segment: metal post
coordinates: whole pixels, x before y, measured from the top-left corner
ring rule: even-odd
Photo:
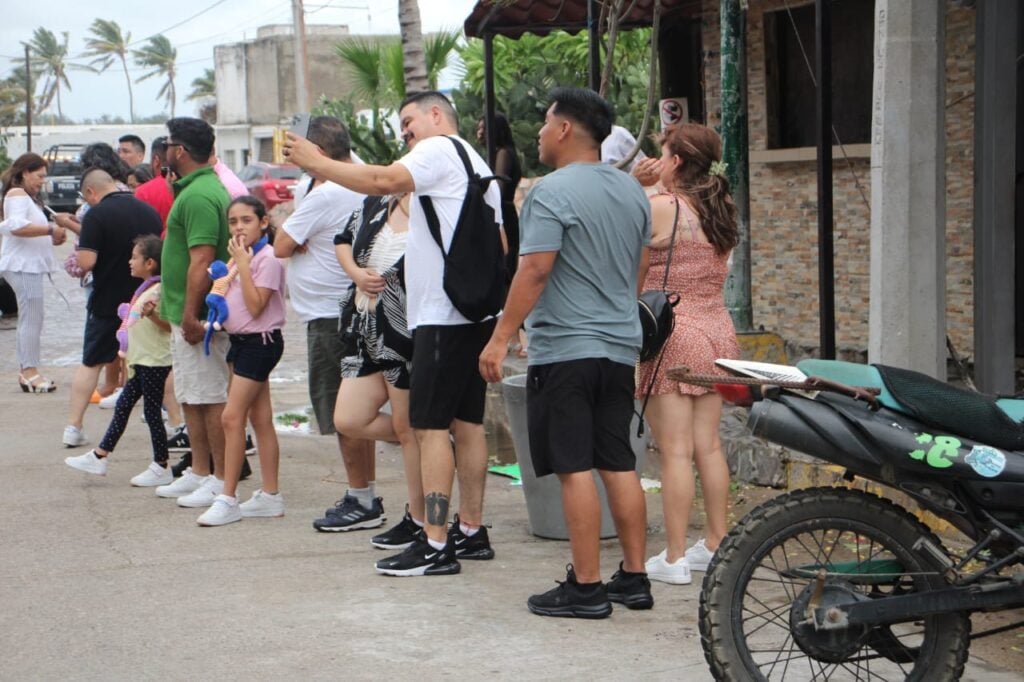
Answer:
[[[732,265],[725,287],[726,302],[737,331],[743,332],[752,330],[749,209],[748,125],[746,91],[745,38],[745,14],[740,5],[740,0],[721,0],[720,9],[721,36],[722,120],[723,159],[727,164],[727,173],[732,194],[738,210],[739,241],[732,254]]]
[[[1020,9],[1016,0],[990,0],[977,5],[975,98],[974,328],[975,383],[982,392],[1010,394],[1014,392],[1015,317],[1022,314],[1015,299],[1015,233],[1014,206],[1016,127],[1017,22]]]
[[[818,263],[820,322],[820,354],[822,358],[835,359],[835,305],[834,280],[832,163],[831,51],[831,0],[816,0],[816,65],[817,95],[816,110],[818,141],[817,148],[818,240],[819,252]]]
[[[493,40],[495,36],[491,33],[487,33],[484,38],[485,98],[485,127],[487,154],[489,166],[494,169],[496,161],[496,132],[494,123],[496,110],[494,72]]]
[[[26,128],[27,138],[26,143],[28,152],[32,152],[32,123],[33,95],[30,56],[30,48],[28,44],[24,44],[25,58],[25,70],[26,74],[25,78],[26,102]]]
[[[594,92],[599,92],[601,74],[600,61],[600,30],[599,23],[600,13],[599,0],[587,0],[587,20],[589,44],[589,86]]]
[[[304,10],[302,0],[292,0],[296,84],[296,105],[299,112],[308,112],[310,108],[308,81],[308,56],[305,25],[304,20]]]

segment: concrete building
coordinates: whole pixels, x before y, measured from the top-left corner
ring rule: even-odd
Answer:
[[[298,112],[295,78],[295,50],[292,28],[290,24],[259,27],[255,40],[214,47],[219,153],[226,163],[237,169],[252,161],[271,161],[273,148],[272,137],[274,129]],[[345,25],[307,25],[307,41],[310,101],[315,102],[321,97],[337,98],[349,95],[350,81],[336,52],[336,46],[351,34]]]

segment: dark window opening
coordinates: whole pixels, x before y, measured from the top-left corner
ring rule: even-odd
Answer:
[[[768,148],[815,147],[817,138],[815,111],[816,93],[814,70],[816,56],[815,33],[815,9],[814,4],[764,13],[765,66],[767,104]],[[874,0],[832,0],[832,96],[833,126],[842,144],[866,143],[870,141],[873,74]]]

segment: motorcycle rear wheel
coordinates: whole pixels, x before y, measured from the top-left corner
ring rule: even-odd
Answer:
[[[836,604],[947,587],[940,563],[929,554],[911,549],[918,539],[925,538],[942,547],[932,532],[904,509],[875,495],[842,488],[815,488],[787,493],[754,509],[725,537],[702,583],[699,622],[705,657],[716,680],[742,681],[753,680],[958,680],[962,674],[969,647],[970,618],[966,613],[943,614],[889,626],[824,632],[802,624],[808,599],[824,569],[824,598]]]

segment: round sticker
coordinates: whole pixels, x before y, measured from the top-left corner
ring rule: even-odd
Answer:
[[[993,478],[1002,473],[1006,465],[1006,455],[999,450],[989,446],[981,445],[975,445],[969,454],[965,457],[964,461],[970,465],[972,469],[982,476],[989,478]]]

